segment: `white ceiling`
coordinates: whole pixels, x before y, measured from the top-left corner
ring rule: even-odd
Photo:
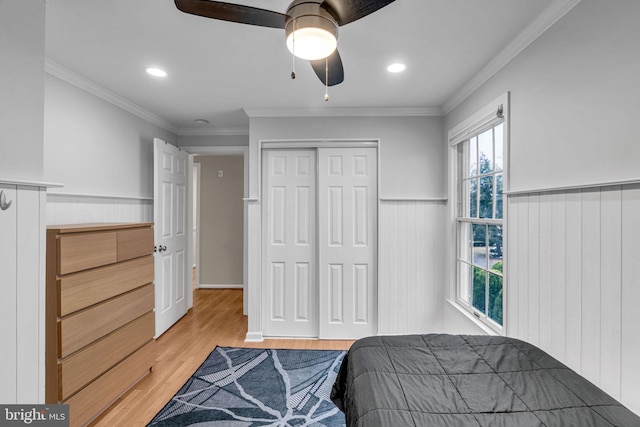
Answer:
[[[177,10],[172,0],[48,0],[47,6],[46,53],[49,63],[60,72],[77,76],[140,107],[168,124],[171,129],[182,134],[197,129],[194,119],[205,119],[211,122],[205,128],[213,133],[248,128],[248,118],[242,109],[285,109],[308,110],[346,108],[441,108],[461,93],[464,85],[486,69],[497,56],[504,55],[524,31],[531,32],[531,27],[560,0],[398,0],[373,14],[340,28],[339,47],[345,70],[345,82],[329,89],[330,101],[324,102],[324,87],[304,60],[296,63],[297,79],[291,80],[292,57],[286,49],[283,30],[219,21],[185,14]],[[239,0],[234,2],[286,13],[289,0]],[[151,78],[143,71],[150,65],[160,66],[170,74],[166,79]],[[385,67],[393,61],[405,62],[408,70],[399,74],[389,74]]]

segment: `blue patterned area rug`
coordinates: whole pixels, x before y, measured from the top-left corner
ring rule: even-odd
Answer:
[[[200,367],[148,425],[153,427],[174,426],[255,427],[259,426],[336,427],[345,425],[344,415],[330,400],[329,395],[345,353],[345,351],[260,349],[216,347]]]

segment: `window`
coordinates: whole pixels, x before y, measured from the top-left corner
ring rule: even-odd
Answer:
[[[490,115],[480,114],[480,120],[471,121],[470,125],[457,127],[450,141],[455,154],[454,181],[456,208],[455,214],[456,248],[455,301],[462,307],[472,313],[482,322],[497,332],[502,332],[503,320],[505,277],[504,243],[505,223],[503,192],[505,181],[506,158],[505,123],[502,104],[496,109],[495,105]]]

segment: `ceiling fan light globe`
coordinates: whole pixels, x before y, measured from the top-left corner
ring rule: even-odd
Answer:
[[[301,59],[310,60],[316,60],[325,58],[332,54],[337,49],[337,40],[335,35],[331,32],[321,28],[311,27],[306,27],[298,29],[287,36],[287,46],[290,52]]]

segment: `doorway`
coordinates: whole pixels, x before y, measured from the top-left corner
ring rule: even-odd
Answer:
[[[195,242],[193,256],[193,263],[196,267],[195,271],[197,287],[201,288],[218,287],[222,286],[204,286],[208,285],[228,285],[221,287],[243,288],[243,313],[247,314],[248,291],[246,291],[247,275],[247,215],[246,196],[248,192],[248,146],[186,146],[181,148],[194,155],[194,169],[200,168],[198,183],[194,187],[199,187],[200,191],[194,191],[194,201],[190,208],[194,210],[194,238]],[[201,276],[201,267],[209,260],[200,254],[202,243],[202,229],[204,224],[212,219],[202,214],[201,207],[202,197],[206,184],[204,180],[200,162],[203,158],[231,156],[242,161],[242,192],[239,197],[242,207],[235,219],[239,219],[242,224],[242,229],[236,233],[236,238],[240,240],[242,248],[240,258],[242,266],[241,280],[236,284],[237,280],[233,280],[234,283],[222,283],[217,280],[208,281],[206,277]],[[221,179],[230,178],[223,166]],[[220,168],[214,169],[216,178]]]
[[[241,154],[196,156],[193,164],[197,164],[200,172],[199,191],[197,202],[198,209],[199,226],[197,230],[198,254],[197,270],[198,288],[202,289],[231,288],[243,288],[243,226],[244,160]]]

